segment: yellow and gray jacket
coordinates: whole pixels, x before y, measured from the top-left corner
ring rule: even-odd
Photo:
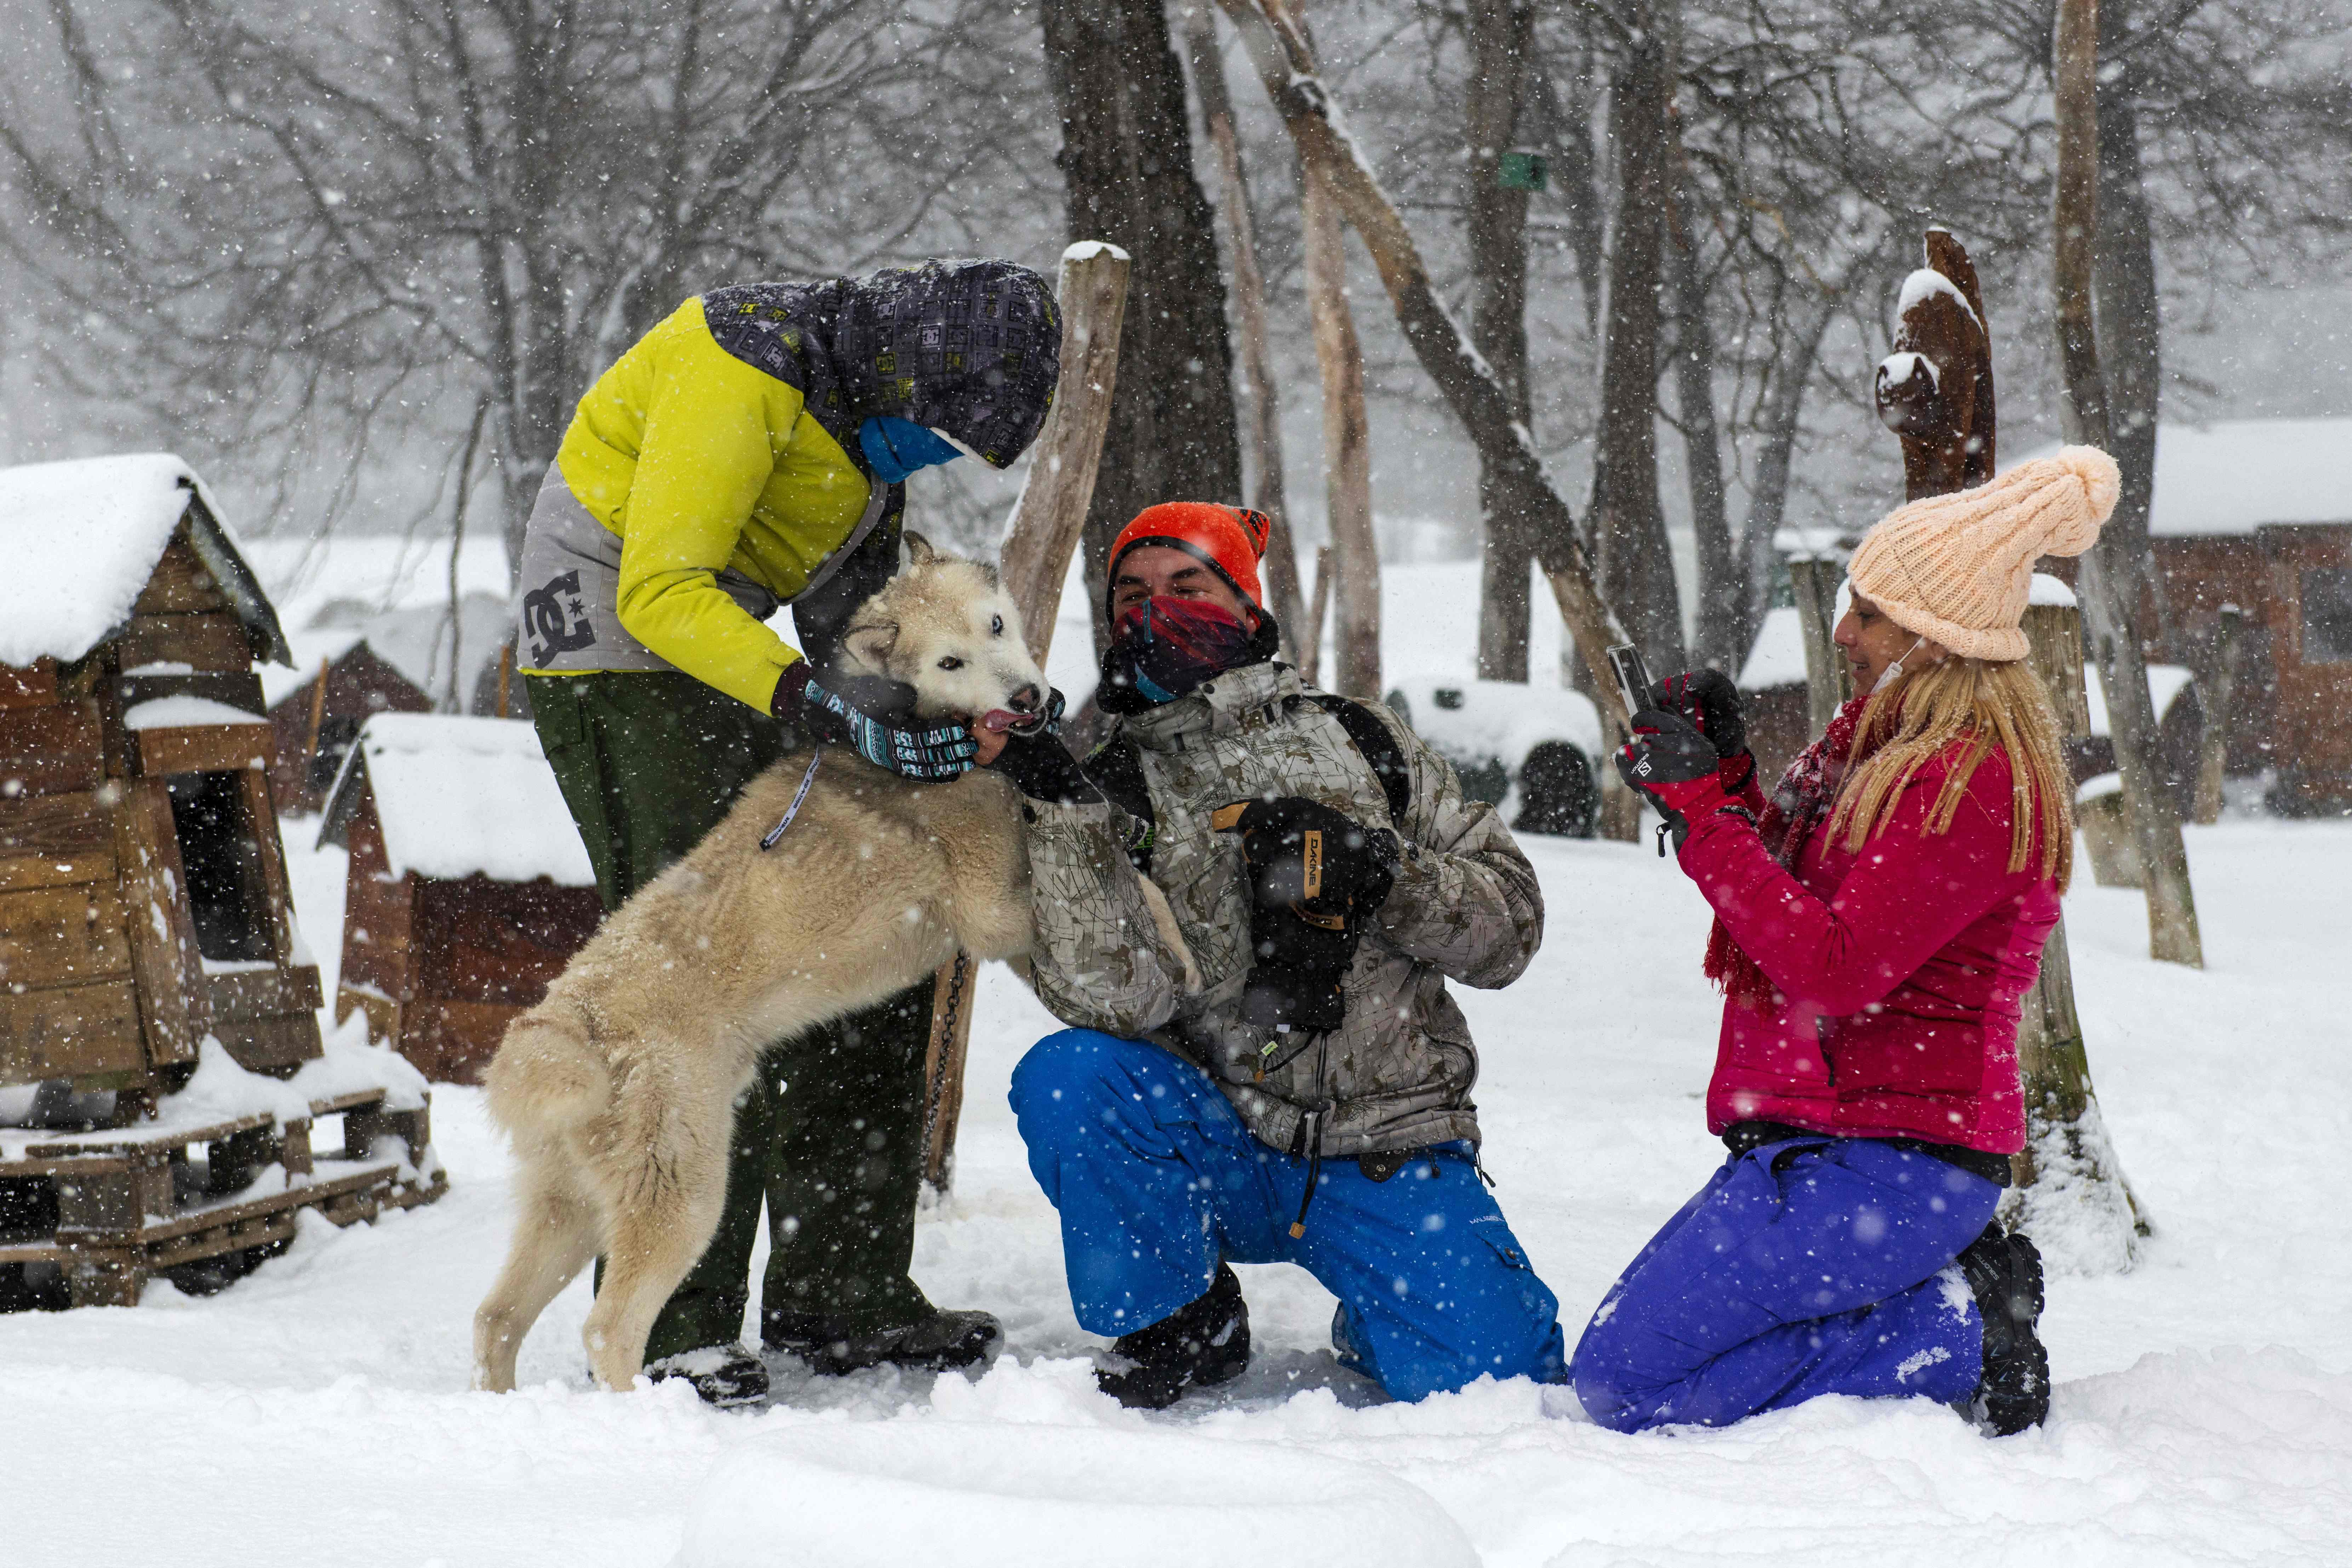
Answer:
[[[519,667],[531,674],[680,668],[764,712],[783,668],[800,656],[762,622],[793,602],[804,644],[826,637],[894,569],[904,489],[872,482],[856,435],[866,418],[891,415],[944,431],[996,468],[1012,463],[1036,437],[1058,374],[1059,315],[1042,276],[1005,261],[936,261],[860,279],[729,287],[687,301],[625,353],[583,396],[527,526],[519,601]]]
[[[1120,719],[1114,736],[1129,740],[1150,805],[1150,875],[1166,896],[1205,984],[1199,993],[1183,992],[1178,962],[1158,934],[1129,855],[1137,824],[1114,803],[1026,803],[1034,917],[1034,982],[1039,999],[1064,1023],[1158,1042],[1208,1071],[1259,1140],[1277,1149],[1294,1150],[1307,1111],[1318,1111],[1320,1154],[1343,1157],[1480,1137],[1472,1094],[1477,1062],[1465,1018],[1445,988],[1449,979],[1483,989],[1505,986],[1522,973],[1540,944],[1545,911],[1534,870],[1491,805],[1466,800],[1454,770],[1383,707],[1365,710],[1388,730],[1410,784],[1395,812],[1381,779],[1340,718],[1286,666],[1267,661],[1228,671],[1176,700]],[[1212,829],[1213,812],[1236,799],[1304,795],[1369,825],[1392,825],[1408,847],[1343,983],[1348,1012],[1342,1027],[1304,1049],[1280,1048],[1242,1019],[1241,993],[1251,963],[1249,879],[1237,835]]]

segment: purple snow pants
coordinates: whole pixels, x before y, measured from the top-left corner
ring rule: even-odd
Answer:
[[[1871,1140],[1804,1137],[1733,1155],[1643,1248],[1604,1298],[1571,1359],[1570,1379],[1595,1423],[1626,1433],[1670,1424],[1724,1425],[1823,1394],[1922,1396],[1954,1405],[1974,1396],[1981,1373],[1981,1319],[1965,1286],[1948,1266],[1990,1222],[2000,1190],[1994,1183],[1931,1156]]]

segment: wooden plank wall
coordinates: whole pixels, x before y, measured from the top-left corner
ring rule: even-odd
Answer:
[[[83,1088],[157,1089],[157,1073],[190,1065],[208,1029],[249,1066],[280,1070],[318,1053],[316,968],[296,964],[289,889],[274,809],[262,768],[269,752],[249,637],[186,540],[184,524],[163,552],[120,637],[67,668],[48,659],[0,669],[0,1084],[68,1078]],[[190,771],[231,773],[252,831],[257,890],[275,962],[269,969],[205,975],[165,774]],[[179,694],[206,697],[257,712],[255,723],[127,732],[121,719],[129,704]]]

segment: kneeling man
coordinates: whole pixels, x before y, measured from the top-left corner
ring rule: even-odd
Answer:
[[[995,762],[1028,796],[1039,997],[1070,1028],[1042,1040],[1016,1068],[1011,1097],[1034,1174],[1060,1212],[1070,1290],[1082,1326],[1116,1338],[1125,1368],[1097,1373],[1104,1389],[1129,1405],[1155,1408],[1241,1373],[1249,1353],[1247,1312],[1231,1262],[1300,1264],[1339,1298],[1331,1334],[1340,1361],[1406,1401],[1489,1375],[1557,1380],[1565,1360],[1554,1295],[1536,1276],[1481,1178],[1470,1033],[1444,982],[1500,988],[1520,975],[1539,945],[1544,913],[1534,872],[1491,807],[1465,801],[1454,773],[1391,713],[1313,690],[1274,658],[1277,628],[1257,602],[1267,522],[1260,513],[1199,502],[1148,508],[1116,539],[1108,563],[1112,641],[1097,698],[1117,728],[1082,769],[1051,738],[1010,741]],[[1180,948],[1143,884],[1164,890]]]

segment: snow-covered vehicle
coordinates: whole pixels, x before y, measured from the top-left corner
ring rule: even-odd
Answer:
[[[1384,699],[1430,747],[1454,765],[1467,796],[1502,808],[1516,831],[1588,838],[1593,834],[1599,810],[1602,731],[1597,709],[1589,698],[1570,689],[1508,682],[1425,679],[1402,680]]]

